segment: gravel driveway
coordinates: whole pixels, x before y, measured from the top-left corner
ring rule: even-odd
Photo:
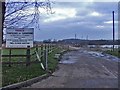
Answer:
[[[81,50],[72,51],[67,53],[63,55],[62,59],[58,65],[59,69],[54,72],[51,76],[46,79],[43,80],[30,86],[26,87],[27,88],[118,88],[118,62],[110,60],[104,59],[106,58],[99,57],[95,57],[94,55],[87,53],[87,51],[80,49]]]

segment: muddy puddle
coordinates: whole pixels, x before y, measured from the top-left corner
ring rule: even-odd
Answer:
[[[120,58],[117,57],[112,55],[103,53],[101,52],[89,51],[85,51],[82,53],[86,53],[95,57],[99,57],[107,60],[112,60],[113,61],[120,62]]]
[[[75,53],[73,51],[72,53],[68,53],[64,55],[59,63],[64,64],[72,64],[77,62],[77,56],[73,54]]]

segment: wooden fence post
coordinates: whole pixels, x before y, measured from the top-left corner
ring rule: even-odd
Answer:
[[[45,43],[45,49],[46,51],[47,46]]]
[[[48,69],[48,50],[47,47],[44,51],[44,55],[45,65],[46,72]]]
[[[49,44],[49,54],[51,51],[51,44]]]
[[[27,54],[26,61],[26,66],[29,66],[30,64],[30,46],[27,46],[26,56]]]
[[[52,44],[50,44],[50,53],[52,49]]]
[[[68,52],[70,49],[68,44],[68,46]]]
[[[36,50],[38,53],[38,45],[36,45]]]
[[[52,51],[55,47],[53,44],[51,47],[51,49]]]
[[[11,49],[9,49],[9,67],[11,67]]]
[[[50,45],[49,43],[47,47],[48,53],[49,55],[49,48],[50,50],[49,45]]]
[[[49,44],[49,54],[51,51],[51,44]]]
[[[41,45],[41,59],[43,62],[43,45]]]
[[[57,46],[54,45],[52,45],[52,49],[53,49]]]
[[[39,55],[38,50],[38,45],[35,45],[35,50]],[[35,60],[37,60],[37,56],[35,56]]]

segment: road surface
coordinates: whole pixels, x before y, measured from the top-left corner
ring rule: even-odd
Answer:
[[[79,49],[81,50],[73,51],[69,52],[64,55],[58,66],[60,68],[54,72],[51,76],[46,79],[43,80],[30,86],[26,87],[27,88],[118,88],[118,62],[116,61],[104,58],[104,56],[97,57],[94,55],[90,53],[89,53],[83,49]]]

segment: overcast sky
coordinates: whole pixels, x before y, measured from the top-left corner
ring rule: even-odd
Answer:
[[[55,4],[52,4],[52,11],[56,13],[52,14],[46,14],[41,8],[42,15],[41,13],[40,22],[40,30],[35,30],[35,40],[55,39],[59,40],[60,39],[65,39],[74,38],[75,34],[76,34],[78,39],[86,39],[87,35],[88,37],[88,39],[112,39],[112,11],[115,11],[115,30],[115,35],[116,39],[118,36],[117,18],[119,17],[117,16],[118,10],[118,3],[116,2],[55,2]]]

